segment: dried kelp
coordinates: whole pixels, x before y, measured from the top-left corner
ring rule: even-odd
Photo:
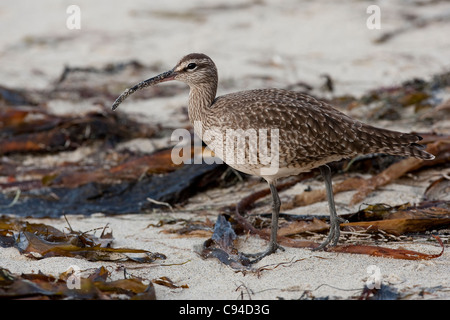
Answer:
[[[450,118],[448,99],[448,89],[450,86],[450,72],[440,73],[427,80],[417,78],[406,81],[399,85],[377,88],[369,91],[361,97],[347,96],[336,96],[328,101],[330,104],[342,109],[349,111],[356,112],[361,119],[367,122],[381,119],[394,121],[403,120],[411,122],[411,115],[410,111],[414,111],[414,117],[418,120],[429,123],[442,123]],[[447,132],[445,123],[442,132]]]
[[[247,196],[240,200],[235,209],[235,218],[238,224],[245,230],[250,232],[254,234],[258,234],[262,236],[261,232],[245,219],[240,213],[244,211],[250,209],[255,202],[259,199],[264,197],[270,194],[270,189],[266,188],[259,191],[253,193]],[[283,183],[278,184],[277,187],[278,192],[288,188],[305,179],[312,177],[313,173],[309,172],[307,173],[303,173]]]
[[[21,215],[46,216],[59,216],[64,213],[69,214],[73,213],[88,214],[95,212],[118,213],[129,213],[142,212],[157,207],[154,203],[147,202],[147,198],[174,204],[183,201],[196,192],[216,181],[215,175],[220,175],[225,169],[225,165],[212,165],[200,164],[193,166],[175,165],[171,159],[172,149],[163,149],[149,155],[122,153],[118,154],[113,151],[95,154],[99,159],[87,159],[80,163],[64,163],[59,166],[45,168],[32,166],[22,167],[19,162],[15,165],[14,160],[0,164],[0,173],[8,177],[7,182],[0,183],[0,189],[7,191],[0,194],[0,206],[3,212]],[[60,119],[55,122],[56,127],[47,126],[45,131],[38,133],[37,138],[33,132],[17,135],[10,133],[14,138],[3,140],[2,153],[28,153],[38,151],[46,152],[67,150],[78,146],[84,142],[109,138],[116,141],[138,137],[150,137],[154,131],[149,127],[134,124],[123,117],[118,118],[114,116],[110,118],[95,114],[80,118],[67,118],[68,123]],[[10,206],[19,189],[21,198]],[[122,195],[129,192],[130,196],[125,201]],[[171,173],[177,169],[181,170],[172,176]],[[8,123],[15,123],[12,119]],[[22,116],[17,121],[22,121]],[[18,126],[12,126],[17,130]]]
[[[440,245],[442,249],[440,253],[436,254],[428,254],[415,251],[412,250],[400,249],[401,248],[395,249],[378,246],[362,245],[340,245],[327,249],[327,251],[343,253],[364,254],[372,256],[391,258],[409,260],[429,260],[437,258],[441,256],[444,252],[444,246],[442,242],[438,236],[434,236]]]
[[[72,176],[76,179],[86,177],[90,180],[96,178],[97,181],[93,181],[74,187],[43,187],[21,192],[20,199],[13,206],[9,206],[17,193],[12,191],[8,194],[0,194],[0,206],[3,206],[2,212],[23,216],[46,217],[58,217],[64,214],[89,214],[100,212],[111,214],[148,212],[156,208],[164,207],[146,199],[150,198],[162,202],[174,204],[183,202],[196,193],[211,185],[216,185],[221,182],[215,177],[222,175],[226,168],[223,164],[198,164],[196,165],[184,165],[180,169],[166,174],[148,175],[145,171],[136,180],[122,181],[115,180],[109,183],[102,181],[101,177],[95,175],[91,176],[87,175]],[[119,176],[110,175],[113,179]]]
[[[59,300],[63,299],[80,300],[130,299],[135,300],[156,300],[155,289],[152,282],[146,283],[142,280],[133,278],[114,280],[115,281],[108,280],[110,273],[104,267],[100,267],[87,277],[81,275],[81,270],[73,270],[62,273],[57,277],[50,275],[46,275],[40,272],[36,273],[16,275],[4,268],[0,268],[0,299],[21,299],[44,300]]]
[[[186,289],[190,287],[186,284],[178,285],[173,282],[170,278],[164,276],[157,279],[153,279],[152,282],[156,284],[175,289],[179,288]]]
[[[114,248],[111,246],[113,239],[111,233],[106,233],[104,228],[100,237],[96,237],[94,233],[75,231],[70,228],[68,233],[63,232],[53,227],[42,224],[34,224],[15,218],[4,216],[0,216],[0,230],[9,234],[11,239],[14,239],[14,244],[22,254],[35,258],[40,259],[57,256],[84,258],[91,261],[132,261],[142,263],[151,263],[158,259],[163,259],[167,258],[163,254],[151,252],[147,250],[127,248]]]
[[[450,140],[438,140],[438,141],[428,144],[427,151],[433,154],[436,158],[428,162],[420,159],[412,158],[406,159],[394,164],[379,174],[361,183],[356,193],[352,198],[350,204],[355,204],[360,202],[371,192],[380,186],[385,185],[400,177],[406,173],[420,168],[424,166],[432,166],[438,164],[450,163]]]
[[[434,200],[443,200],[450,201],[450,177],[447,175],[444,176],[434,181],[429,185],[425,191],[424,195],[427,199],[431,201]]]
[[[415,205],[404,204],[400,206],[385,208],[377,208],[377,217],[373,214],[369,214],[371,218],[366,221],[360,221],[345,223],[341,225],[345,230],[364,230],[368,232],[376,232],[381,230],[390,234],[397,235],[401,235],[407,233],[412,233],[423,232],[429,230],[436,230],[440,228],[445,228],[450,226],[450,202],[446,201],[439,201],[427,202],[428,201]],[[366,213],[372,212],[373,205],[361,210]],[[354,214],[360,216],[368,216],[360,211]],[[350,222],[353,215],[348,215]]]
[[[421,232],[425,230],[448,227],[450,224],[450,203],[443,201],[438,202],[425,202],[416,206],[404,205],[393,208],[382,206],[372,206],[366,210],[352,214],[346,215],[345,218],[353,221],[361,219],[371,221],[360,221],[345,223],[340,226],[346,230],[354,230],[360,228],[373,233],[380,231],[389,232],[393,234],[399,234],[415,232]],[[347,253],[362,254],[400,259],[416,260],[425,259],[433,259],[442,255],[444,251],[444,247],[442,242],[439,237],[434,236],[442,247],[442,251],[438,254],[427,254],[409,250],[385,248],[380,246],[360,245],[341,245],[324,249],[327,251]],[[311,221],[308,216],[309,223],[305,221],[297,222],[293,217],[289,223],[280,223],[286,225],[279,229],[278,242],[281,246],[308,248],[318,247],[320,244],[313,241],[293,239],[291,235],[311,232],[312,228],[318,228],[314,232],[327,231],[329,228],[322,223],[317,223],[318,218]],[[236,209],[236,220],[244,231],[256,234],[262,238],[268,240],[270,233],[268,229],[259,229],[248,220],[243,217],[240,212],[250,208],[256,200],[267,194],[269,190],[262,190],[250,195],[242,200]],[[374,210],[377,211],[377,215],[371,214]],[[291,228],[289,224],[293,225]]]
[[[56,116],[39,109],[16,109],[6,108],[0,115],[0,155],[22,153],[51,153],[75,149],[84,144],[91,144],[97,140],[108,141],[113,144],[117,142],[139,137],[152,137],[158,129],[148,125],[144,125],[125,117],[120,117],[108,111],[104,113],[92,112],[82,116]]]
[[[94,243],[93,245],[80,245],[74,244],[69,241],[65,242],[49,242],[29,232],[22,232],[18,234],[17,245],[22,254],[40,259],[57,256],[72,257],[82,257],[90,261],[123,261],[146,262],[150,263],[158,259],[165,259],[164,255],[157,253],[153,253],[145,250],[126,248],[120,248],[102,247]],[[130,254],[141,254],[146,255],[143,257],[133,258]]]
[[[175,235],[178,237],[186,238],[187,237],[210,237],[213,233],[212,228],[213,230],[214,225],[208,218],[204,221],[196,221],[184,219],[176,219],[169,222],[171,224],[178,224],[178,226],[173,228],[167,228],[161,231],[163,233]],[[163,225],[169,223],[160,221],[157,225],[151,225],[154,227],[160,227]]]
[[[25,90],[9,88],[0,85],[0,107],[7,106],[20,106],[27,105],[34,106],[38,103],[32,99],[29,94]],[[4,113],[0,110],[0,114]]]
[[[222,175],[226,165],[213,165],[201,164],[193,166],[175,165],[171,159],[171,149],[164,148],[150,154],[116,149],[117,144],[137,138],[146,139],[167,137],[169,142],[171,129],[134,120],[126,114],[111,113],[109,109],[102,107],[121,91],[121,85],[114,80],[117,73],[134,75],[147,72],[156,66],[145,66],[135,60],[126,63],[109,64],[103,67],[66,67],[53,88],[47,90],[15,89],[0,88],[0,153],[3,157],[0,161],[0,208],[2,213],[40,217],[46,216],[55,217],[65,214],[90,214],[95,212],[116,213],[133,213],[150,211],[160,207],[156,202],[166,202],[172,205],[180,203],[204,188],[221,183],[215,175]],[[73,102],[82,100],[91,105],[96,106],[98,110],[82,114],[77,113],[55,114],[49,111],[48,102],[55,99]],[[65,152],[61,159],[67,157],[68,152],[80,148],[87,156],[73,161],[58,160],[59,153]],[[152,96],[173,95],[179,87],[166,86],[163,92],[146,92]],[[50,165],[41,160],[44,154],[52,156]]]
[[[81,116],[58,116],[49,114],[42,108],[38,106],[17,108],[5,107],[0,114],[0,154],[9,155],[0,162],[0,191],[0,208],[3,213],[41,217],[45,216],[56,217],[65,214],[90,214],[95,212],[116,213],[135,213],[148,211],[160,207],[156,203],[148,202],[148,198],[173,205],[184,201],[197,192],[213,184],[221,183],[215,178],[225,171],[226,166],[218,164],[175,165],[171,160],[172,149],[168,148],[156,151],[151,154],[133,153],[125,150],[119,153],[113,149],[117,143],[136,138],[150,138],[162,132],[156,126],[139,123],[124,115],[94,112]],[[81,146],[95,148],[100,148],[99,152],[88,152],[88,156],[80,161],[72,162],[67,161],[55,166],[39,166],[30,161],[27,165],[23,165],[23,156],[33,156],[38,153],[56,153],[75,149]]]
[[[204,242],[200,255],[205,258],[213,257],[239,271],[258,271],[251,268],[252,263],[248,255],[241,253],[234,245],[234,241],[237,237],[231,224],[223,215],[220,215],[215,225],[213,236]],[[423,253],[411,250],[389,248],[378,246],[353,244],[351,245],[340,245],[325,249],[326,251],[343,253],[364,254],[374,256],[410,260],[426,260],[438,258],[444,253],[444,245],[439,237],[434,236],[440,245],[442,249],[440,253],[432,254]],[[294,233],[285,232],[278,235],[278,242],[281,246],[285,246],[301,248],[314,248],[320,245],[317,242],[293,239],[288,236]],[[260,230],[252,226],[248,221],[243,226],[242,222],[240,226],[246,230],[257,234],[262,238],[269,239],[269,232],[264,230]],[[437,214],[435,208],[426,205],[427,213],[422,212],[422,215],[432,216]],[[299,233],[310,231],[310,226],[303,228],[299,228],[295,231]],[[319,224],[321,229],[326,229],[323,224]],[[390,214],[395,217],[399,211]],[[294,220],[294,227],[290,227],[291,230],[297,227]],[[343,226],[352,226],[350,222]],[[449,225],[450,221],[446,221],[445,225]],[[440,216],[441,212],[436,215]],[[432,226],[436,227],[437,223]],[[250,228],[246,229],[249,224]],[[284,230],[281,227],[280,231]]]

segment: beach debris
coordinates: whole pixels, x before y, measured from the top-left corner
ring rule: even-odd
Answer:
[[[230,185],[239,181],[229,179],[215,179],[226,171],[227,166],[218,164],[174,165],[170,158],[171,145],[149,152],[117,149],[118,144],[136,139],[160,139],[170,134],[173,128],[141,122],[129,115],[113,113],[106,107],[126,82],[117,84],[117,74],[136,77],[157,69],[157,66],[147,66],[137,61],[126,61],[98,66],[66,66],[52,88],[43,90],[0,87],[0,153],[3,157],[0,161],[0,212],[24,216],[45,217],[58,217],[64,214],[88,214],[103,212],[108,214],[150,212],[154,210],[163,210],[181,204],[195,194],[212,186]],[[395,87],[380,88],[372,90],[359,99],[348,97],[335,97],[329,102],[343,108],[352,109],[376,103],[382,108],[396,108],[442,105],[438,94],[450,86],[450,73],[441,73],[429,80],[413,79]],[[380,175],[366,180],[355,177],[334,186],[335,192],[358,189],[353,202],[359,201],[382,185],[392,182],[401,170],[408,172],[426,164],[406,161],[389,169],[389,166],[400,161],[398,157],[372,155],[364,158],[339,163],[341,170],[363,171]],[[441,152],[435,160],[425,165],[431,166],[448,162],[448,138],[431,133],[420,133],[431,152]],[[83,114],[57,114],[48,107],[49,102],[55,100],[71,103],[82,101],[96,108]],[[136,99],[174,95],[185,88],[167,85],[146,90],[132,97]],[[323,198],[325,191],[313,190],[294,197],[291,207],[313,203]],[[72,162],[67,152],[82,150]],[[41,160],[44,155],[53,157],[49,164]],[[379,169],[391,170],[392,175],[387,175]],[[372,119],[380,116],[364,112]]]
[[[61,257],[72,257],[83,258],[90,261],[130,261],[140,263],[151,263],[157,260],[166,259],[166,255],[156,252],[154,253],[147,250],[128,248],[112,248],[113,240],[112,232],[107,232],[108,226],[83,232],[74,230],[69,226],[68,232],[63,232],[51,226],[39,223],[32,223],[16,218],[5,216],[0,216],[0,233],[5,235],[0,238],[2,242],[15,247],[23,254],[30,258],[41,259],[58,256]],[[96,236],[95,231],[102,231],[100,236]]]
[[[111,113],[108,109],[103,108],[80,115],[63,115],[50,113],[44,104],[44,96],[33,93],[39,103],[29,102],[23,98],[19,101],[26,105],[16,105],[8,99],[0,110],[0,153],[3,157],[0,161],[0,212],[22,216],[45,217],[59,217],[64,214],[91,214],[96,212],[113,213],[134,213],[145,212],[164,208],[157,202],[163,202],[172,206],[178,204],[211,185],[220,185],[225,179],[216,180],[216,175],[221,176],[227,166],[223,164],[210,165],[203,163],[192,166],[172,163],[171,154],[176,151],[168,145],[150,152],[125,150],[116,148],[119,143],[140,139],[160,139],[171,132],[170,128],[165,129],[158,125],[139,122],[124,114]],[[69,85],[74,83],[73,76],[81,74],[102,73],[82,69],[67,69],[60,84]],[[13,94],[21,94],[25,97],[26,92],[16,90]],[[72,157],[67,153],[81,150]],[[41,161],[45,154],[50,161]],[[74,97],[64,97],[72,101]],[[195,153],[192,146],[191,157]],[[97,99],[102,97],[101,90]],[[74,92],[81,88],[76,86]]]
[[[395,287],[381,283],[379,287],[379,288],[374,287],[370,289],[366,284],[364,287],[359,297],[356,298],[359,300],[397,300],[401,299],[401,297],[398,291]]]
[[[0,86],[0,178],[0,213],[38,217],[59,217],[65,214],[91,214],[96,212],[125,214],[147,212],[165,209],[164,203],[172,207],[185,201],[198,192],[212,185],[220,185],[227,177],[216,179],[227,169],[225,164],[175,165],[171,159],[172,145],[170,138],[173,128],[134,119],[131,115],[114,113],[104,107],[123,86],[115,81],[117,73],[129,76],[147,72],[157,67],[143,65],[137,61],[127,61],[122,63],[108,64],[102,67],[67,66],[51,88],[42,90],[8,88]],[[165,139],[169,142],[165,145],[147,151],[143,149],[133,150],[117,146],[137,139],[145,140],[152,144],[154,139]],[[57,112],[49,106],[53,101],[64,104],[71,104],[81,101],[89,107],[86,112]],[[174,95],[180,86],[166,86],[158,91],[147,91],[141,94],[156,96]],[[143,98],[136,94],[135,99]]]
[[[432,163],[425,163],[421,160],[415,161],[417,159],[411,158],[405,159],[392,165],[381,173],[361,182],[356,194],[352,198],[350,202],[351,205],[361,202],[369,194],[377,188],[392,182],[402,176],[406,173],[420,168],[426,166],[428,167],[439,164],[445,164],[450,162],[450,140],[438,140],[438,141],[428,144],[427,149],[430,152],[435,155],[435,159],[429,162]]]
[[[399,85],[376,88],[368,91],[360,97],[356,97],[349,95],[331,97],[328,102],[337,107],[351,111],[359,111],[359,116],[367,120],[388,120],[392,121],[404,119],[407,114],[406,110],[410,109],[418,120],[427,120],[436,121],[448,119],[450,115],[448,107],[442,97],[448,97],[447,93],[450,86],[450,72],[447,71],[442,73],[434,75],[431,79],[414,78],[404,82]],[[364,110],[361,114],[360,110]]]
[[[58,276],[42,274],[42,272],[34,273],[24,273],[20,275],[13,274],[7,269],[0,267],[0,299],[54,300],[112,300],[156,300],[155,289],[152,282],[143,280],[136,278],[132,278],[113,280],[109,280],[111,273],[103,266],[85,276],[83,276],[86,271],[78,270],[71,268]]]
[[[266,266],[260,268],[261,270],[252,268],[248,256],[243,254],[235,247],[234,242],[237,236],[231,224],[224,215],[220,215],[215,224],[213,236],[204,242],[200,255],[204,258],[216,258],[224,264],[229,266],[234,269],[245,272],[250,271],[258,272],[265,270]],[[444,244],[438,236],[432,235],[438,242],[442,249],[440,253],[434,254],[423,253],[411,250],[400,248],[395,249],[379,246],[360,244],[338,245],[327,249],[326,251],[343,253],[362,254],[373,256],[409,260],[428,260],[440,257],[444,251]],[[417,230],[422,231],[431,227],[435,228],[438,226],[450,226],[450,220],[447,218],[441,219],[440,215],[449,216],[450,212],[446,209],[441,210],[428,204],[424,204],[422,208],[427,211],[419,211],[416,217],[411,217],[410,220],[418,220],[423,223],[409,223],[407,228],[402,229],[403,232],[413,232]],[[281,246],[292,247],[315,248],[319,243],[291,238],[294,233],[286,233],[283,235],[279,233],[278,240]],[[344,230],[348,228],[364,227],[374,232],[378,230],[377,228],[360,222],[342,224]],[[246,226],[250,224],[250,228],[255,233],[259,234],[262,238],[269,239],[268,231],[263,231],[259,230],[248,222],[245,226],[241,225],[245,230]],[[399,211],[392,213],[393,217],[412,215],[417,211],[411,209],[407,212],[398,213]],[[304,229],[298,228],[297,233],[304,233],[311,232],[311,226],[306,226]],[[393,224],[397,226],[397,219],[389,219],[389,217],[383,216],[388,221],[394,220]],[[430,216],[438,216],[435,222]],[[294,228],[298,227],[298,223],[294,223]],[[353,216],[362,216],[357,213]],[[313,219],[316,224],[318,219]],[[370,221],[369,223],[373,223],[378,221]],[[321,229],[327,229],[321,225]]]
[[[443,176],[437,179],[430,184],[427,188],[424,193],[425,198],[430,201],[435,200],[443,200],[450,201],[450,178],[449,174],[444,173]]]
[[[345,215],[350,222],[342,224],[343,230],[350,230],[355,231],[360,230],[364,230],[368,233],[382,231],[397,236],[408,233],[416,233],[443,228],[450,227],[450,201],[425,201],[415,205],[411,205],[408,203],[402,205],[391,207],[383,204],[371,205],[351,215]],[[358,216],[358,221],[352,222],[352,216]]]
[[[89,112],[84,115],[53,115],[38,107],[34,108],[26,107],[19,108],[13,107],[3,107],[0,113],[0,155],[52,153],[64,151],[73,150],[83,145],[91,144],[96,141],[103,141],[104,145],[113,144],[122,141],[140,137],[145,137],[149,138],[155,135],[157,128],[153,126],[141,124],[126,117],[120,117],[109,112]]]
[[[128,68],[132,70],[139,70],[144,68],[143,64],[136,60],[132,60],[125,62],[111,63],[99,68],[97,67],[77,67],[65,66],[62,73],[57,81],[57,85],[63,82],[70,76],[76,73],[81,74],[104,74],[104,75],[120,73],[124,71],[124,70]]]
[[[214,227],[214,232],[212,236],[203,243],[203,246],[200,252],[200,256],[204,258],[209,258],[214,257],[224,264],[229,266],[234,269],[240,270],[247,269],[250,265],[250,259],[244,255],[235,248],[234,243],[237,237],[231,224],[228,220],[226,216],[221,214],[218,217]]]
[[[143,159],[150,165],[146,167],[137,165],[131,168],[124,167],[112,173],[115,168],[109,169],[100,168],[89,171],[89,167],[81,168],[72,167],[73,171],[66,171],[59,174],[50,172],[39,179],[20,183],[16,181],[0,185],[0,188],[13,188],[8,192],[0,193],[0,204],[2,213],[14,214],[20,216],[47,217],[59,217],[63,214],[80,214],[87,215],[99,212],[110,214],[125,214],[151,212],[155,209],[162,210],[167,210],[166,206],[147,200],[148,198],[173,205],[181,203],[195,194],[212,186],[220,185],[221,181],[216,179],[227,169],[223,164],[214,164],[184,165],[178,169],[169,161],[165,168],[156,165],[152,168],[151,160]],[[17,191],[14,187],[21,187],[20,199],[11,206]],[[162,172],[163,168],[168,173],[150,173],[152,169]]]
[[[168,146],[147,152],[116,148],[120,143],[138,139],[160,139],[168,136],[173,128],[141,122],[126,114],[113,113],[106,107],[128,81],[117,83],[117,73],[139,77],[158,67],[144,65],[136,60],[99,67],[67,66],[49,90],[35,90],[0,87],[0,212],[18,216],[59,217],[65,214],[120,213],[151,212],[155,210],[175,210],[194,194],[212,187],[224,186],[245,181],[226,177],[227,166],[223,164],[174,165],[171,159],[172,146]],[[349,221],[342,229],[347,238],[376,241],[394,241],[406,234],[422,234],[448,226],[447,202],[448,172],[445,172],[426,189],[424,202],[391,208],[375,204],[345,217]],[[351,111],[357,108],[372,107],[363,115],[369,119],[393,120],[402,118],[404,108],[413,108],[418,119],[431,122],[447,117],[448,109],[443,99],[446,88],[450,87],[450,72],[435,75],[431,80],[413,79],[396,86],[373,89],[360,98],[348,96],[331,98],[330,103]],[[373,155],[332,163],[333,170],[349,174],[348,178],[334,185],[334,193],[356,189],[352,203],[362,202],[370,193],[408,173],[424,168],[446,169],[450,160],[450,136],[431,132],[419,132],[428,151],[436,156],[435,160],[426,162],[383,155]],[[236,249],[232,235],[255,234],[264,239],[268,239],[267,214],[253,214],[244,218],[244,213],[251,210],[257,201],[270,194],[270,189],[263,189],[242,199],[236,207],[236,215],[220,215],[215,225],[210,221],[178,220],[183,226],[163,231],[182,237],[196,236],[208,238],[200,252],[206,257],[213,257],[238,269],[246,269],[245,260]],[[113,240],[73,231],[59,233],[49,226],[41,225],[42,233],[35,231],[36,225],[19,225],[18,229],[0,228],[0,247],[20,246],[25,254],[43,257],[59,254],[83,256],[87,259],[128,259],[125,252],[112,252],[110,247],[97,244]],[[292,217],[281,214],[280,233],[280,244],[284,246],[315,248],[317,236],[327,231],[327,220],[320,216]],[[96,109],[82,114],[60,114],[52,112],[48,105],[51,100],[88,103]],[[308,190],[295,197],[285,208],[307,205],[324,200],[325,190]],[[174,85],[167,85],[140,92],[133,99],[169,96],[187,89]],[[392,252],[353,244],[334,248],[343,252],[361,252],[365,254],[396,255]],[[281,191],[316,175],[315,171],[284,180],[277,189]],[[374,205],[387,212],[378,218],[362,218],[377,210]],[[426,255],[404,253],[398,257],[426,259]],[[86,153],[72,161],[67,153],[75,150]],[[370,173],[374,177],[365,179],[353,174],[358,172]],[[80,249],[71,248],[73,238],[85,246]],[[49,164],[42,160],[42,156],[53,157]],[[440,118],[433,118],[433,111],[439,111]],[[7,224],[6,218],[1,217],[0,226]]]
[[[272,264],[261,266],[252,271],[254,271],[258,277],[261,277],[262,272],[265,271],[269,271],[274,270],[281,267],[285,267],[289,268],[290,267],[296,263],[305,260],[305,258],[301,259],[292,259],[289,261]]]
[[[207,218],[204,220],[199,220],[185,219],[180,218],[167,221],[161,221],[156,225],[150,225],[156,227],[161,227],[165,225],[171,224],[176,226],[172,228],[166,228],[160,231],[163,233],[174,235],[179,238],[200,237],[211,237],[213,233],[214,223]]]
[[[434,259],[439,257],[443,254],[445,249],[444,245],[441,240],[438,236],[433,236],[438,242],[442,249],[440,253],[434,254],[421,253],[416,251],[399,248],[395,249],[378,246],[364,245],[339,245],[331,248],[327,251],[333,252],[346,253],[359,254],[363,254],[371,256],[389,258],[408,260],[429,260]]]
[[[400,16],[403,18],[403,24],[399,27],[390,30],[383,33],[372,41],[376,44],[383,44],[389,41],[398,36],[408,32],[413,32],[417,30],[417,29],[421,29],[431,25],[435,25],[443,22],[450,21],[450,13],[444,11],[434,15],[428,16],[424,16],[411,13],[405,13]]]
[[[450,203],[446,201],[426,201],[417,205],[404,204],[400,206],[392,207],[380,204],[369,206],[365,209],[352,214],[348,214],[341,216],[350,221],[341,225],[344,231],[354,232],[359,231],[370,234],[383,236],[387,234],[398,235],[416,233],[443,228],[450,226]],[[350,253],[410,260],[426,260],[440,257],[444,251],[443,241],[437,235],[432,235],[443,249],[439,254],[429,254],[408,250],[387,248],[379,246],[360,244],[339,245],[326,249],[331,252]],[[314,241],[296,239],[296,235],[317,233],[321,230],[329,230],[323,223],[319,223],[319,230],[312,232],[311,225],[316,226],[318,218],[312,218],[308,216],[291,216],[285,225],[294,224],[294,228],[287,226],[285,230],[295,230],[295,232],[287,232],[284,236],[280,234],[277,239],[280,245],[288,247],[314,248],[320,244]],[[244,233],[249,232],[257,235],[264,239],[269,239],[269,232],[268,228],[261,229],[243,217],[241,213],[252,206],[256,200],[269,193],[261,190],[242,199],[236,210],[236,220]],[[284,215],[280,215],[281,220]]]
[[[16,106],[29,105],[34,106],[38,103],[32,99],[27,91],[22,89],[16,89],[10,88],[0,85],[0,107],[8,106]],[[4,111],[2,110],[0,113],[3,116]],[[16,117],[19,114],[15,114]]]
[[[155,279],[152,280],[153,283],[173,289],[175,289],[179,288],[186,289],[190,287],[186,284],[183,284],[179,285],[175,284],[171,279],[165,276],[162,276],[162,277]]]

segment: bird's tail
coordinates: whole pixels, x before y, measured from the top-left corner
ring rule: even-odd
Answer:
[[[364,126],[360,130],[364,138],[363,140],[365,144],[362,148],[368,148],[370,153],[384,153],[394,155],[415,157],[416,158],[426,160],[431,160],[435,158],[435,156],[425,151],[425,146],[417,143],[423,138],[418,135],[409,133],[405,133],[384,129],[376,128],[376,130],[370,130],[374,127],[368,126]]]

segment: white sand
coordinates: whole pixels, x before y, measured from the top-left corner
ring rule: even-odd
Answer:
[[[75,1],[81,9],[81,30],[66,29],[66,8],[74,2],[45,0],[35,1],[0,2],[0,58],[2,65],[0,84],[15,87],[48,89],[66,66],[103,66],[107,63],[136,59],[148,65],[160,62],[161,72],[172,67],[185,53],[203,52],[211,56],[218,66],[221,83],[220,93],[258,87],[283,86],[301,81],[317,86],[323,82],[322,74],[328,74],[335,80],[336,94],[358,95],[371,88],[394,85],[414,77],[426,77],[448,70],[450,64],[449,19],[405,32],[378,46],[373,41],[382,33],[408,25],[402,15],[413,14],[429,17],[449,13],[450,5],[444,1],[422,6],[411,5],[409,1],[377,1],[382,13],[381,30],[369,30],[366,26],[368,2],[362,1],[245,1],[94,1]],[[383,283],[392,285],[400,291],[414,294],[412,298],[449,298],[450,255],[447,251],[441,258],[429,261],[407,261],[346,254],[327,253],[288,248],[263,260],[257,266],[303,259],[288,266],[262,272],[261,276],[238,273],[215,260],[203,260],[192,250],[207,238],[178,238],[160,233],[160,229],[145,227],[166,215],[203,220],[207,216],[185,210],[191,208],[212,206],[208,218],[215,221],[218,205],[200,194],[183,211],[171,213],[106,217],[98,214],[91,217],[70,217],[72,228],[83,231],[109,224],[113,230],[116,247],[142,248],[167,254],[166,264],[187,263],[182,265],[162,266],[160,262],[144,267],[134,264],[125,264],[129,273],[149,279],[167,276],[177,284],[187,284],[189,289],[170,289],[156,285],[158,299],[238,299],[243,291],[244,298],[261,299],[298,299],[308,289],[314,297],[346,298],[359,294],[368,277],[367,268],[372,264],[379,268]],[[39,271],[58,274],[74,264],[83,269],[105,265],[116,267],[122,263],[94,263],[79,259],[57,258],[34,260],[21,256],[14,248],[0,249],[0,266],[17,273]],[[170,98],[122,104],[121,111],[145,113],[151,121],[173,125],[171,114],[187,103],[187,95],[181,95]],[[410,201],[419,201],[426,184],[416,187],[407,187],[403,184],[392,184],[376,192],[365,200],[370,203],[384,202],[393,205]],[[413,244],[408,242],[390,244],[426,253],[437,253],[441,250],[436,242]],[[260,250],[266,243],[253,236],[247,240],[240,239],[239,247],[243,252]],[[288,211],[294,213],[327,214],[326,203]],[[339,213],[355,211],[347,206],[351,192],[336,196]],[[224,190],[224,203],[232,203],[250,191]],[[63,219],[40,221],[62,229],[67,225]],[[76,112],[81,110],[64,104],[55,106],[59,112]],[[441,288],[423,297],[418,295],[422,288],[429,290],[435,287]],[[294,193],[292,189],[281,194],[283,199]],[[122,276],[121,270],[112,274],[118,278]],[[82,109],[93,107],[90,100]],[[228,7],[218,11],[219,4]]]

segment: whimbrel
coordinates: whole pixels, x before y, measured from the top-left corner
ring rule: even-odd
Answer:
[[[264,178],[269,185],[272,197],[272,218],[270,239],[267,250],[254,255],[257,261],[281,248],[277,242],[278,219],[280,207],[280,201],[276,187],[277,179],[309,171],[318,167],[325,182],[327,198],[330,214],[330,229],[327,239],[315,249],[322,249],[329,245],[336,245],[340,235],[340,223],[344,221],[336,213],[332,188],[331,171],[327,163],[370,153],[381,153],[404,156],[411,156],[422,159],[434,159],[433,155],[424,151],[422,145],[417,144],[422,138],[418,135],[377,128],[353,119],[329,105],[306,94],[279,89],[263,89],[243,91],[216,97],[218,82],[218,73],[214,62],[207,55],[199,53],[191,53],[182,58],[174,68],[157,76],[144,81],[124,91],[112,105],[113,111],[131,94],[140,89],[170,80],[182,81],[190,87],[188,108],[189,120],[194,126],[194,132],[226,163],[237,170]],[[243,135],[239,143],[227,138],[231,132]],[[262,162],[261,144],[266,144],[267,148],[276,152],[265,151],[266,160]],[[242,156],[234,157],[238,153]]]

